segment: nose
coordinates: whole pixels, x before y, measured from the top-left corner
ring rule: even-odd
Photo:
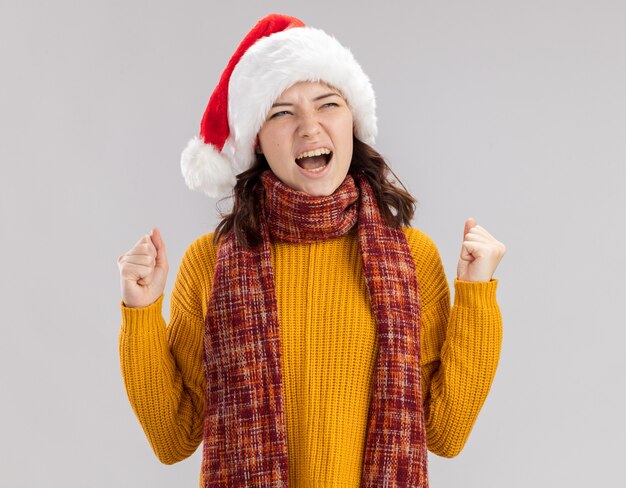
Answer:
[[[302,116],[298,129],[298,135],[301,137],[310,137],[316,135],[320,133],[320,126],[319,122],[314,114],[306,114]]]

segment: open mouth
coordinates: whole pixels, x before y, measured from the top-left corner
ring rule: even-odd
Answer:
[[[331,151],[329,154],[320,154],[322,155],[304,157],[296,160],[296,164],[302,168],[308,171],[313,172],[319,172],[323,170],[328,164],[332,158],[333,154]]]

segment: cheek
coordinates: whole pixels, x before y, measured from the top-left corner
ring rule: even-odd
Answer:
[[[345,154],[346,153],[352,154],[354,132],[355,130],[351,119],[346,121],[340,128],[338,128]]]
[[[286,148],[285,139],[286,137],[283,131],[278,128],[272,128],[271,130],[261,131],[258,137],[259,142],[265,153],[266,152],[274,152],[281,151],[285,146]]]
[[[341,135],[343,141],[350,139],[351,140],[355,131],[353,119],[351,114],[342,120],[337,129]]]

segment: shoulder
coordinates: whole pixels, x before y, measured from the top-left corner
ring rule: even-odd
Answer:
[[[432,238],[423,231],[416,228],[403,226],[402,229],[407,239],[409,247],[417,265],[418,263],[422,265],[426,264],[434,259],[439,258],[439,252]]]
[[[187,246],[178,270],[173,292],[173,302],[191,314],[199,316],[204,316],[208,296],[210,291],[215,264],[216,248],[213,244],[213,233],[211,232],[197,238]]]
[[[204,269],[212,269],[214,266],[217,250],[217,246],[213,244],[213,232],[209,232],[195,239],[192,243],[188,245],[183,257],[183,264],[187,266],[196,267],[196,266],[201,267]]]
[[[403,226],[402,229],[406,237],[415,265],[421,292],[425,303],[427,304],[445,297],[449,292],[448,284],[440,254],[432,238],[422,230],[416,228]]]

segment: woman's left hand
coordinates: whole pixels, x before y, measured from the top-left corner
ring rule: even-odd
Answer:
[[[465,221],[464,236],[460,257],[457,268],[457,279],[463,281],[477,282],[482,281],[490,281],[499,263],[506,251],[505,245],[494,238],[487,230],[477,224],[473,218],[469,218]]]

